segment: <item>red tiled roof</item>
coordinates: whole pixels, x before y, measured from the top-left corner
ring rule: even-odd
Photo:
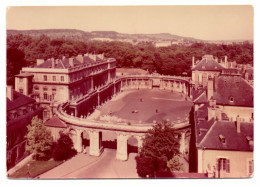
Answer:
[[[62,128],[66,128],[67,126],[56,116],[53,117],[45,122],[45,126],[52,127]]]

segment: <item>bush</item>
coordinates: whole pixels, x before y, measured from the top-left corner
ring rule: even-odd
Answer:
[[[54,160],[58,161],[62,160],[66,160],[76,155],[77,151],[73,148],[73,143],[69,135],[64,133],[60,132],[60,137],[57,142],[56,142],[54,147],[53,156]]]

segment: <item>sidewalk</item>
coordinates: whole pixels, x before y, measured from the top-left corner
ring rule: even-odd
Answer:
[[[32,155],[33,154],[29,155],[26,157],[15,166],[9,170],[7,172],[7,176],[10,175],[11,175],[26,164],[30,161],[32,160]]]

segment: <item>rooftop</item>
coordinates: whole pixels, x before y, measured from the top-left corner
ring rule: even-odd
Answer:
[[[220,75],[215,81],[215,86],[214,99],[216,99],[217,104],[224,105],[237,106],[252,107],[254,106],[253,95],[253,87],[250,85],[240,76]]]
[[[205,55],[202,59],[203,60],[201,60],[190,70],[195,71],[195,70],[202,71],[221,71],[225,68],[218,63],[213,57],[214,56],[209,55]]]
[[[62,128],[66,128],[67,126],[56,116],[53,117],[45,122],[45,126],[52,127]]]
[[[236,122],[224,121],[216,121],[211,127],[209,131],[208,131],[206,135],[200,143],[199,146],[208,149],[230,150],[241,151],[253,151],[253,145],[248,142],[249,138],[246,137],[250,137],[250,140],[253,140],[253,123],[249,123],[241,122],[240,126],[241,132],[237,133]],[[220,140],[220,136],[225,139],[225,143],[221,142]]]
[[[9,98],[6,98],[7,102],[7,111],[9,111],[20,107],[26,105],[30,103],[34,103],[35,101],[35,100],[18,92],[14,90],[13,91],[13,98],[12,102]]]

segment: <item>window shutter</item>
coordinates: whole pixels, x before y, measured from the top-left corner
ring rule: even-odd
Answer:
[[[230,160],[228,158],[226,161],[226,172],[229,173],[230,173]]]

